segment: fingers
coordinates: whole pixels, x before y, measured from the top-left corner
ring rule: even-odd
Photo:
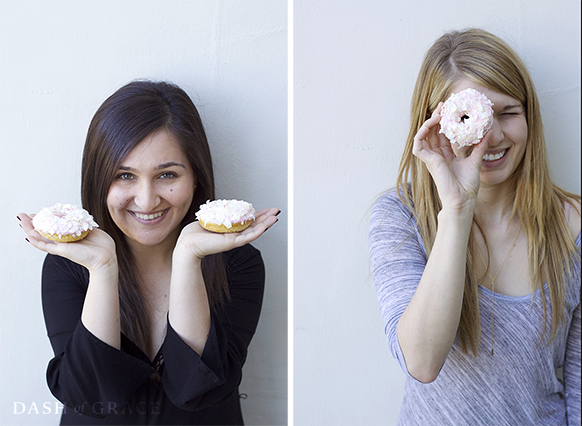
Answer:
[[[256,215],[255,221],[246,229],[237,235],[235,237],[236,246],[241,246],[257,239],[272,226],[278,221],[277,215],[281,212],[279,208],[272,208],[270,209],[264,209],[258,212]]]
[[[206,230],[196,221],[186,226],[182,231],[176,249],[180,251],[185,248],[200,259],[211,254],[227,251],[233,248],[242,246],[257,239],[268,229],[278,221],[277,215],[281,212],[279,208],[266,208],[256,213],[255,219],[246,229],[241,232],[229,233],[217,233]]]
[[[277,208],[267,208],[261,210],[255,214],[255,222],[261,223],[264,220],[269,217],[277,216],[280,214],[281,210]]]
[[[54,254],[61,254],[57,247],[58,243],[48,241],[41,237],[38,238],[32,235],[28,235],[26,238],[27,241],[36,248],[47,253]],[[64,242],[60,244],[65,244]]]
[[[255,237],[258,238],[265,231],[276,223],[278,220],[277,216],[280,212],[280,210],[276,208],[262,210],[257,214],[255,220],[246,230],[242,231],[242,233],[255,233],[259,231],[258,235]]]
[[[473,150],[470,154],[469,156],[472,158],[476,158],[479,162],[482,162],[483,157],[488,147],[488,140],[484,137],[478,144],[474,145]]]
[[[270,215],[270,216],[264,218],[263,220],[256,224],[256,227],[264,227],[264,231],[272,226],[277,222],[278,222],[278,218],[274,215]]]
[[[15,217],[19,220],[21,227],[25,224],[32,224],[32,218],[28,215],[25,213],[20,213]]]
[[[474,149],[474,145],[469,145],[459,148],[457,143],[452,143],[451,146],[456,157],[461,158],[466,158],[470,156]]]
[[[272,226],[279,220],[275,216],[271,215],[259,223],[255,222],[250,226],[235,237],[236,245],[241,246],[245,244],[249,243],[257,239]]]
[[[76,259],[72,259],[68,257],[69,251],[68,243],[63,243],[51,241],[41,236],[34,228],[32,221],[32,218],[36,215],[28,215],[24,213],[21,213],[16,216],[20,220],[20,225],[27,235],[25,238],[31,245],[40,250],[48,253],[67,257],[72,260],[79,263]]]
[[[424,122],[415,136],[413,146],[413,154],[424,162],[428,159],[428,152],[437,147],[441,146],[446,141],[442,141],[440,136],[437,131],[438,126],[441,118],[440,114],[443,104],[441,101],[429,119]]]
[[[42,251],[53,254],[57,254],[56,251],[57,250],[56,243],[49,241],[45,239],[35,230],[31,220],[31,217],[21,212],[17,217],[19,219],[21,228],[24,230],[27,235],[25,238],[28,242],[36,248]]]
[[[45,239],[34,229],[34,225],[32,223],[32,219],[35,215],[28,215],[24,213],[17,214],[20,226],[24,231],[27,235],[27,241],[31,242],[31,238],[38,241],[42,241]]]

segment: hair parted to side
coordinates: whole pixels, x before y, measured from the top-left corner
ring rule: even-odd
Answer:
[[[546,330],[547,310],[543,282],[548,282],[552,316],[550,341],[555,337],[559,322],[564,321],[564,284],[571,273],[572,261],[580,255],[575,243],[572,239],[564,213],[564,204],[570,198],[581,199],[577,195],[569,193],[556,186],[551,180],[539,104],[533,82],[522,60],[504,41],[486,31],[477,28],[445,33],[429,49],[422,64],[414,89],[411,108],[411,124],[398,174],[396,186],[402,199],[414,213],[428,255],[430,253],[437,231],[437,215],[442,207],[436,187],[426,166],[412,154],[414,137],[424,122],[430,117],[441,101],[445,101],[451,94],[451,89],[458,80],[465,78],[493,90],[519,100],[525,108],[528,132],[528,138],[523,159],[512,176],[515,194],[512,214],[518,217],[528,238],[530,274],[533,290],[541,289],[544,315],[546,319],[540,339],[541,343]],[[474,271],[472,253],[475,242],[472,230],[467,251],[466,277],[461,316],[458,333],[463,352],[469,347],[477,355],[480,331],[477,278]]]
[[[193,171],[196,185],[192,203],[182,222],[181,227],[195,220],[195,213],[206,200],[215,198],[214,176],[209,146],[199,113],[188,95],[179,87],[171,83],[141,80],[132,82],[122,87],[105,100],[94,115],[89,128],[83,153],[81,186],[82,204],[94,217],[100,228],[109,234],[115,241],[119,267],[120,311],[122,332],[145,351],[149,345],[149,326],[143,300],[138,287],[139,278],[125,236],[113,221],[108,211],[106,199],[111,185],[122,163],[132,149],[153,132],[164,130],[173,135],[188,159]],[[215,308],[228,297],[228,288],[223,258],[220,254],[205,257],[201,265],[211,307]]]

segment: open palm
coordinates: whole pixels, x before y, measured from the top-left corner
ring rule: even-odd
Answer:
[[[181,233],[176,246],[176,250],[186,250],[191,254],[201,259],[208,255],[227,251],[244,245],[257,239],[270,227],[278,220],[276,216],[280,210],[276,208],[264,209],[255,214],[255,219],[249,227],[242,232],[234,233],[216,233],[208,231],[201,226],[197,221],[191,223],[184,227]]]
[[[32,221],[34,215],[29,215],[21,213],[17,216],[20,220],[21,227],[27,234],[26,238],[32,245],[38,249],[48,253],[64,257],[92,271],[99,269],[116,261],[115,244],[112,238],[105,232],[97,228],[92,230],[83,240],[70,243],[61,243],[48,240],[42,237],[34,228]]]

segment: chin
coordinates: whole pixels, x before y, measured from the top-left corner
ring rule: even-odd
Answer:
[[[153,247],[164,244],[171,240],[175,243],[179,234],[174,235],[174,233],[166,233],[162,234],[146,235],[141,235],[136,237],[132,236],[126,236],[136,243],[142,246],[147,247]]]
[[[481,174],[480,179],[482,185],[495,186],[514,182],[516,177],[515,173],[508,175],[505,171],[500,170],[496,172],[488,172],[484,174]]]

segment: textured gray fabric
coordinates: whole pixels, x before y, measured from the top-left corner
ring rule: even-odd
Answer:
[[[397,339],[396,328],[400,317],[411,300],[425,267],[427,258],[420,235],[415,228],[416,223],[409,210],[399,199],[394,189],[377,199],[371,214],[369,234],[371,265],[389,347],[393,355],[406,375],[405,396],[399,414],[398,425],[468,425],[472,426],[487,425],[580,425],[581,330],[580,325],[580,262],[576,266],[576,274],[566,293],[565,308],[566,323],[560,327],[556,336],[548,347],[545,342],[537,348],[543,319],[540,291],[525,297],[511,297],[495,294],[494,343],[494,356],[491,356],[491,291],[483,286],[479,287],[479,303],[482,332],[478,357],[462,353],[458,338],[454,343],[436,380],[429,384],[420,383],[409,374]],[[564,366],[564,384],[557,379],[555,369]],[[579,248],[581,239],[579,234],[575,242]]]

